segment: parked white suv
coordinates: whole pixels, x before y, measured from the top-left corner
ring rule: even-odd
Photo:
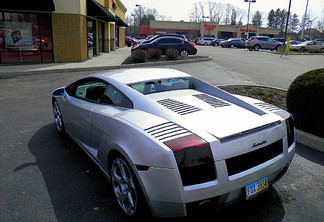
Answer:
[[[201,37],[197,40],[197,44],[200,45],[206,45],[204,46],[208,45],[212,45],[210,44],[217,39],[210,37]]]

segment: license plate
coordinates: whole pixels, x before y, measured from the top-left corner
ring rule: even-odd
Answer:
[[[261,193],[267,190],[269,186],[268,185],[268,181],[267,177],[247,186],[246,187],[246,198],[247,200],[252,198]]]

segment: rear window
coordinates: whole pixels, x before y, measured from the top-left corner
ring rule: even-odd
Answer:
[[[180,78],[174,78],[170,79],[167,79],[157,80],[145,82],[130,84],[129,86],[132,88],[145,95],[148,94],[162,92],[174,90],[189,89],[193,89],[194,87],[190,79]]]

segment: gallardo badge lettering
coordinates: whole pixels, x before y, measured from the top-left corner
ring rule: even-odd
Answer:
[[[253,143],[252,148],[262,145],[268,142],[266,141],[268,140],[265,140],[259,143]]]

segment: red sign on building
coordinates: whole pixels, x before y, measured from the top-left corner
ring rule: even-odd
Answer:
[[[250,34],[252,31],[252,33],[256,33],[257,31],[258,30],[253,30],[249,29]],[[240,29],[240,32],[247,32],[247,29]]]
[[[206,30],[207,31],[214,31],[214,29],[218,26],[214,25],[209,25],[205,24],[204,27]]]

